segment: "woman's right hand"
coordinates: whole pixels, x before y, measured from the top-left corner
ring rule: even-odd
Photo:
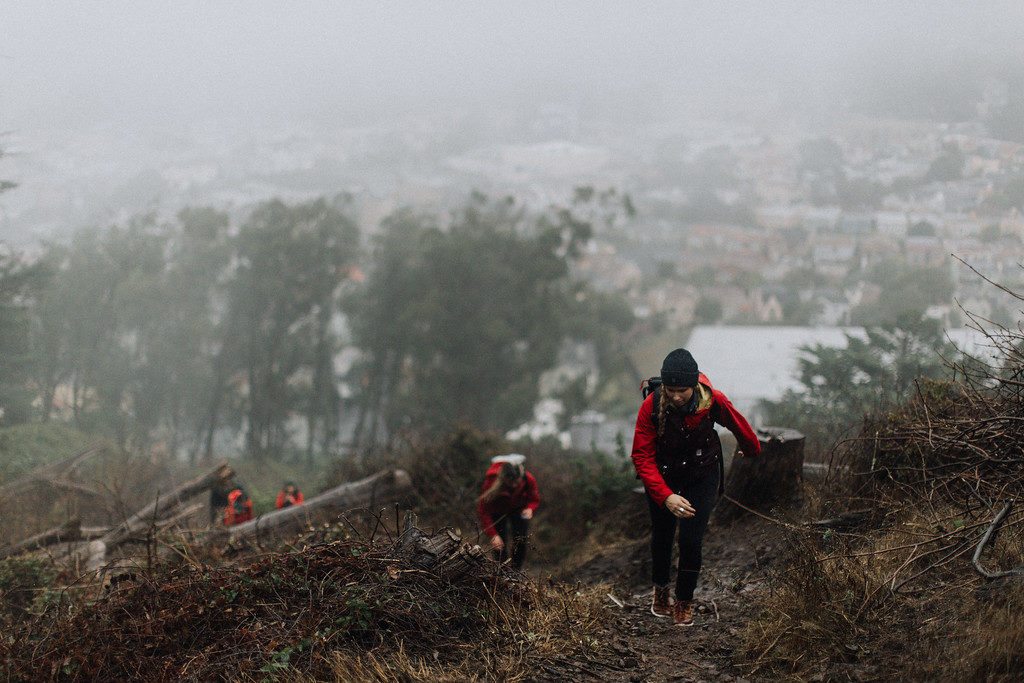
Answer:
[[[677,494],[671,494],[665,501],[664,505],[667,510],[677,517],[685,519],[694,517],[696,513],[695,509],[688,500]]]
[[[500,552],[504,547],[504,543],[500,535],[496,535],[491,538],[490,544],[492,549]]]

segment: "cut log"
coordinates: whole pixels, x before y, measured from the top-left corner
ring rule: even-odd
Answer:
[[[264,539],[285,537],[307,527],[310,523],[354,508],[383,506],[405,501],[409,498],[413,491],[411,479],[404,470],[385,470],[359,481],[343,484],[306,500],[303,504],[280,509],[260,516],[253,520],[226,529],[226,541],[235,542],[246,540],[258,542]],[[212,535],[213,542],[223,542],[225,534]]]
[[[760,456],[754,457],[733,458],[726,480],[725,493],[726,500],[720,501],[715,518],[720,521],[731,521],[748,514],[744,507],[766,513],[771,509],[790,505],[799,499],[801,493],[805,436],[796,430],[778,427],[765,427],[757,430],[762,450]]]
[[[76,517],[57,527],[47,530],[7,547],[0,549],[0,559],[39,549],[63,542],[80,540],[82,536],[80,522]]]
[[[395,559],[403,566],[410,566],[416,569],[432,571],[451,580],[481,566],[486,560],[484,552],[478,545],[472,545],[463,541],[460,535],[451,529],[444,529],[432,535],[427,535],[415,526],[415,517],[410,514],[406,519],[406,528],[394,548]]]
[[[112,528],[101,540],[109,550],[128,539],[141,533],[162,519],[177,512],[177,508],[186,500],[210,488],[219,482],[232,476],[234,472],[226,463],[222,463],[209,473],[185,483],[169,492],[158,495],[153,501],[130,518]]]

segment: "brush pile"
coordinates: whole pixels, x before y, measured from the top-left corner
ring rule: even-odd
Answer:
[[[847,474],[811,502],[811,513],[843,522],[835,525],[790,525],[792,555],[772,580],[773,592],[763,605],[763,616],[749,626],[747,658],[750,674],[840,677],[1018,679],[1024,672],[1024,503],[1017,504],[1024,495],[1024,331],[1001,329],[986,333],[989,347],[984,359],[968,358],[951,364],[952,380],[919,384],[916,397],[901,408],[867,419],[858,437],[838,445],[832,456]]]
[[[265,555],[246,565],[213,567],[189,566],[123,581],[93,602],[69,608],[58,604],[0,636],[0,671],[7,680],[257,680],[282,674],[331,678],[346,674],[338,670],[340,659],[354,652],[381,669],[396,654],[407,660],[455,670],[472,662],[484,665],[498,653],[521,653],[527,645],[526,621],[535,595],[517,575],[502,574],[498,565],[484,561],[479,548],[452,541],[452,534],[425,536],[413,528],[392,543],[340,540],[314,545],[296,552]],[[453,564],[444,560],[458,554],[471,559]]]

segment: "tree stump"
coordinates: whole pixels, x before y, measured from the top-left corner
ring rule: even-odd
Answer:
[[[433,572],[451,580],[481,567],[486,559],[483,550],[477,545],[472,545],[464,541],[457,532],[449,528],[443,529],[429,536],[415,526],[416,516],[411,513],[406,516],[406,528],[392,551],[402,565]]]
[[[773,508],[788,506],[798,500],[801,492],[805,436],[796,430],[780,427],[766,427],[756,430],[762,449],[759,457],[734,457],[726,478],[725,495],[752,510],[766,513]],[[719,521],[731,521],[746,515],[748,511],[728,500],[721,500],[715,517]]]

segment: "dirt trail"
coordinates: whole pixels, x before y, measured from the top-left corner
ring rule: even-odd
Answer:
[[[694,627],[675,627],[670,619],[656,618],[650,613],[650,564],[647,540],[620,545],[597,556],[568,578],[587,583],[612,583],[611,595],[624,604],[620,609],[609,596],[609,624],[603,642],[594,648],[593,659],[583,662],[555,662],[545,667],[536,680],[554,680],[569,677],[578,680],[649,682],[678,681],[742,681],[751,671],[734,665],[734,655],[741,647],[742,631],[753,612],[752,597],[767,589],[765,580],[766,570],[779,554],[779,528],[756,518],[749,518],[729,527],[711,527],[705,539],[704,566],[696,597],[699,605]]]

